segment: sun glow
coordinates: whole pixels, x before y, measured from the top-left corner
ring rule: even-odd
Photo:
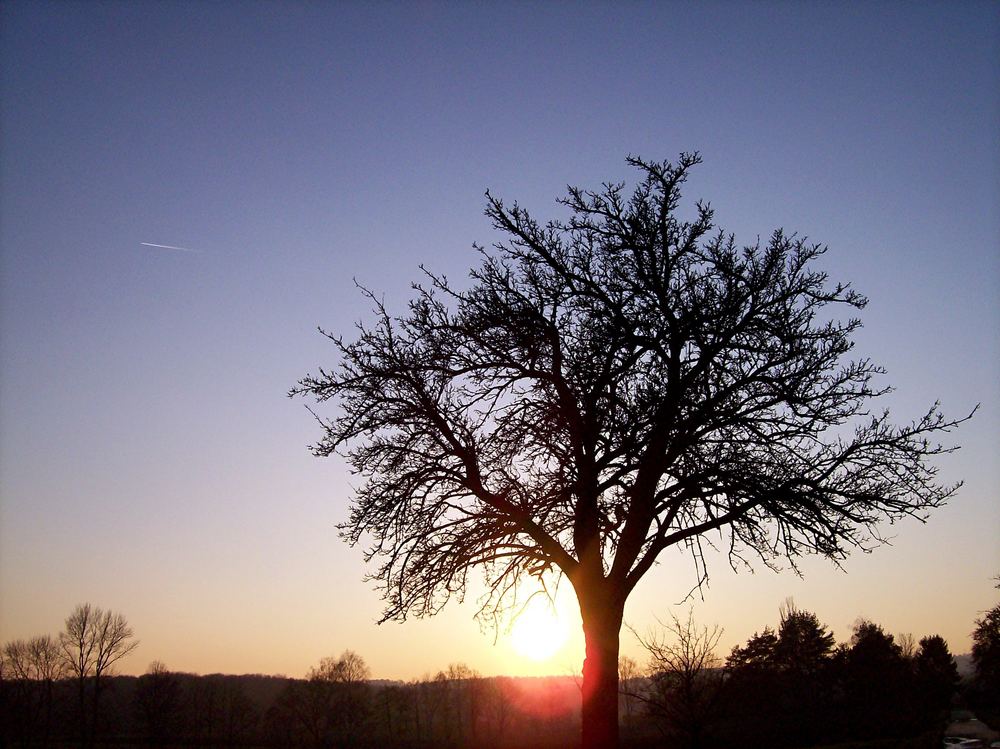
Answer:
[[[510,632],[510,642],[514,651],[523,657],[535,661],[543,661],[553,657],[566,642],[568,635],[568,629],[565,617],[560,617],[559,612],[538,596],[516,617]]]

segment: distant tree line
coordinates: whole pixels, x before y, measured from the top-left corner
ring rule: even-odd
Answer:
[[[579,729],[579,681],[569,677],[482,677],[464,664],[454,664],[436,674],[406,682],[372,681],[363,658],[347,650],[339,658],[325,658],[303,679],[257,675],[196,675],[169,671],[162,663],[154,662],[143,676],[116,676],[105,680],[97,745],[105,746],[160,747],[396,747],[410,749],[437,747],[557,747],[576,740]],[[94,741],[94,733],[84,737],[79,730],[74,680],[64,678],[52,682],[48,713],[42,708],[46,684],[34,678],[11,678],[5,661],[0,689],[0,746],[75,746]]]
[[[926,746],[938,746],[952,708],[962,701],[980,711],[982,717],[996,718],[983,698],[990,678],[983,670],[984,659],[976,659],[977,675],[962,690],[956,663],[944,639],[934,634],[915,641],[908,634],[897,638],[872,621],[858,620],[849,643],[836,644],[832,634],[816,615],[789,604],[782,608],[777,628],[766,627],[740,646],[734,647],[724,662],[713,651],[720,631],[673,618],[659,633],[639,637],[651,659],[645,678],[623,680],[625,695],[645,708],[625,731],[638,738],[648,737],[654,727],[672,747],[805,747],[856,741],[923,739]],[[992,649],[1000,648],[1000,640],[993,638]],[[974,638],[982,631],[980,620]]]
[[[321,661],[302,679],[256,675],[197,675],[173,672],[157,660],[140,677],[112,675],[114,665],[138,645],[123,615],[82,604],[67,619],[63,633],[7,642],[0,650],[0,747],[56,746],[241,747],[397,747],[404,749],[447,747],[482,749],[562,747],[577,742],[580,723],[580,682],[573,677],[483,677],[461,663],[411,682],[374,681],[363,657],[349,650]],[[722,658],[715,651],[722,630],[696,625],[691,618],[673,618],[656,630],[636,634],[646,653],[645,665],[624,657],[620,663],[622,746],[670,748],[805,747],[847,742],[875,742],[872,746],[938,747],[951,707],[965,705],[996,727],[1000,717],[1000,604],[981,616],[973,630],[973,676],[962,682],[947,643],[939,636],[893,636],[873,621],[857,621],[850,641],[839,644],[816,616],[789,603],[781,609],[777,627],[766,627]]]

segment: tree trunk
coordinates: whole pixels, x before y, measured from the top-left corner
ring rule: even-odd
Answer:
[[[80,741],[83,746],[88,746],[89,730],[89,716],[86,701],[86,674],[79,676],[77,680],[79,705],[78,724],[79,737]]]
[[[619,736],[618,709],[618,670],[619,638],[623,615],[623,605],[610,596],[581,596],[580,603],[586,647],[586,656],[583,669],[582,706],[582,740],[581,745],[583,749],[617,749]]]
[[[92,707],[91,727],[89,737],[89,746],[96,746],[97,742],[99,727],[99,718],[100,696],[103,685],[102,681],[103,677],[95,675],[94,680],[94,687]]]

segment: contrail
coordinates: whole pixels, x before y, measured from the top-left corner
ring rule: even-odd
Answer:
[[[195,249],[190,248],[145,242],[140,242],[141,245],[150,247],[196,253],[200,251]]]

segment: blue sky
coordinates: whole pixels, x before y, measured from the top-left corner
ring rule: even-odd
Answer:
[[[989,577],[1000,572],[1000,324],[1000,9],[993,3],[453,3],[7,3],[0,15],[0,640],[57,630],[74,604],[84,600],[126,612],[144,643],[126,668],[140,672],[154,657],[183,669],[301,673],[321,657],[351,646],[366,656],[378,676],[411,676],[461,659],[487,672],[522,669],[472,623],[470,607],[454,607],[437,621],[374,628],[380,602],[362,581],[362,556],[336,539],[333,524],[345,518],[350,481],[342,461],[312,459],[305,447],[320,436],[303,403],[284,396],[297,379],[333,358],[315,326],[344,332],[367,311],[353,279],[382,291],[390,307],[403,308],[420,263],[459,279],[476,260],[470,245],[495,240],[482,213],[486,187],[548,218],[565,186],[631,178],[624,157],[671,158],[684,149],[704,154],[686,195],[712,201],[719,223],[746,244],[780,226],[831,246],[824,266],[871,298],[857,350],[886,365],[897,420],[913,418],[937,399],[956,417],[981,402],[981,413],[955,437],[964,450],[941,461],[943,479],[967,481],[958,498],[927,523],[900,524],[893,545],[849,561],[846,575],[816,561],[805,577],[733,574],[721,564],[696,614],[725,626],[729,644],[772,621],[785,595],[820,614],[845,639],[855,616],[871,616],[893,631],[940,632],[964,651],[975,614],[995,601]],[[668,559],[641,589],[627,614],[641,629],[694,583],[687,562]],[[143,242],[193,248],[195,253],[148,247]]]

